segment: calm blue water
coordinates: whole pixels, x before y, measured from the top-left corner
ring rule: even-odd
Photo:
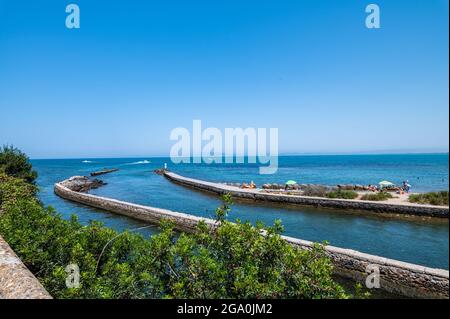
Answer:
[[[169,169],[182,175],[206,180],[224,182],[238,182],[254,180],[258,184],[269,182],[283,183],[290,178],[300,183],[316,183],[332,185],[343,183],[374,184],[384,179],[399,183],[407,178],[413,186],[413,191],[430,191],[448,189],[448,154],[420,154],[418,155],[363,155],[341,156],[297,156],[281,157],[277,175],[258,175],[258,166],[246,164],[218,164],[214,165],[196,164],[172,164],[168,158],[123,159],[81,159],[33,160],[32,162],[39,175],[38,184],[41,189],[40,197],[44,204],[54,206],[65,218],[73,213],[78,215],[81,222],[86,223],[90,220],[99,220],[118,230],[131,229],[143,226],[142,222],[96,210],[64,200],[53,194],[54,183],[74,175],[87,175],[91,172],[106,167],[118,167],[120,171],[99,177],[109,185],[91,192],[96,194],[147,205],[169,209],[207,217],[213,217],[215,208],[221,204],[217,197],[185,188],[171,183],[161,176],[152,173],[154,169],[163,167],[164,163],[168,163]],[[268,206],[238,202],[233,207],[230,219],[238,218],[254,222],[260,220],[270,225],[274,219],[282,219],[286,235],[313,241],[327,241],[333,245],[432,267],[449,269],[449,231],[448,220],[425,222],[418,219],[401,220],[340,210],[308,208],[298,208],[278,206]],[[140,232],[148,236],[158,231],[154,227]],[[90,160],[90,163],[83,163],[83,160]],[[143,160],[151,161],[146,164]]]

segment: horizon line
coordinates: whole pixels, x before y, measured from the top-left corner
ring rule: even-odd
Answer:
[[[372,151],[362,152],[316,152],[294,153],[282,153],[277,156],[281,157],[302,156],[337,156],[372,155],[442,155],[449,154],[449,150],[445,151],[436,151],[432,152],[430,151],[426,152],[420,151],[403,151],[395,152],[391,151],[381,152]],[[156,158],[170,158],[170,155],[150,155],[146,156],[142,155],[133,156],[106,156],[88,157],[90,156],[82,157],[29,157],[30,160],[47,160],[70,159],[74,160],[81,159],[116,159],[125,158],[133,159]],[[238,157],[245,157],[249,155],[239,155],[241,156],[234,155],[233,158]],[[184,158],[179,156],[175,158]],[[211,158],[215,158],[212,155]],[[188,158],[193,158],[192,156]]]

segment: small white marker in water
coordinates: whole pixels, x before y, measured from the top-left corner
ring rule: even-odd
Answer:
[[[164,163],[164,169],[167,169],[167,163]]]

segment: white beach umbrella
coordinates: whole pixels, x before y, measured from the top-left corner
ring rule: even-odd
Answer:
[[[381,188],[385,187],[394,186],[395,184],[391,182],[387,181],[383,181],[379,182],[380,187],[383,187]]]

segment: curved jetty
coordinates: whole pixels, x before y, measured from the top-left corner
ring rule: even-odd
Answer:
[[[369,273],[377,266],[380,271],[380,289],[410,297],[421,298],[449,298],[449,270],[436,269],[367,254],[352,250],[327,245],[324,250],[333,262],[335,273],[341,277],[353,279],[364,283]],[[214,228],[218,225],[214,220],[183,213],[126,202],[79,192],[70,189],[70,179],[55,184],[54,189],[55,193],[61,197],[69,200],[136,219],[153,224],[157,224],[164,219],[169,219],[173,221],[176,228],[182,231],[195,232],[199,221],[204,221],[208,227]],[[282,236],[289,244],[305,249],[310,249],[314,243],[304,240],[290,237]]]
[[[257,189],[244,189],[234,186],[223,184],[204,181],[182,176],[169,171],[165,170],[163,174],[169,180],[175,183],[196,189],[221,195],[227,193],[236,198],[248,199],[262,201],[302,205],[343,209],[365,210],[380,213],[390,213],[434,217],[449,218],[449,206],[438,206],[409,203],[399,203],[377,202],[365,200],[349,199],[340,199],[284,194],[270,193]]]

